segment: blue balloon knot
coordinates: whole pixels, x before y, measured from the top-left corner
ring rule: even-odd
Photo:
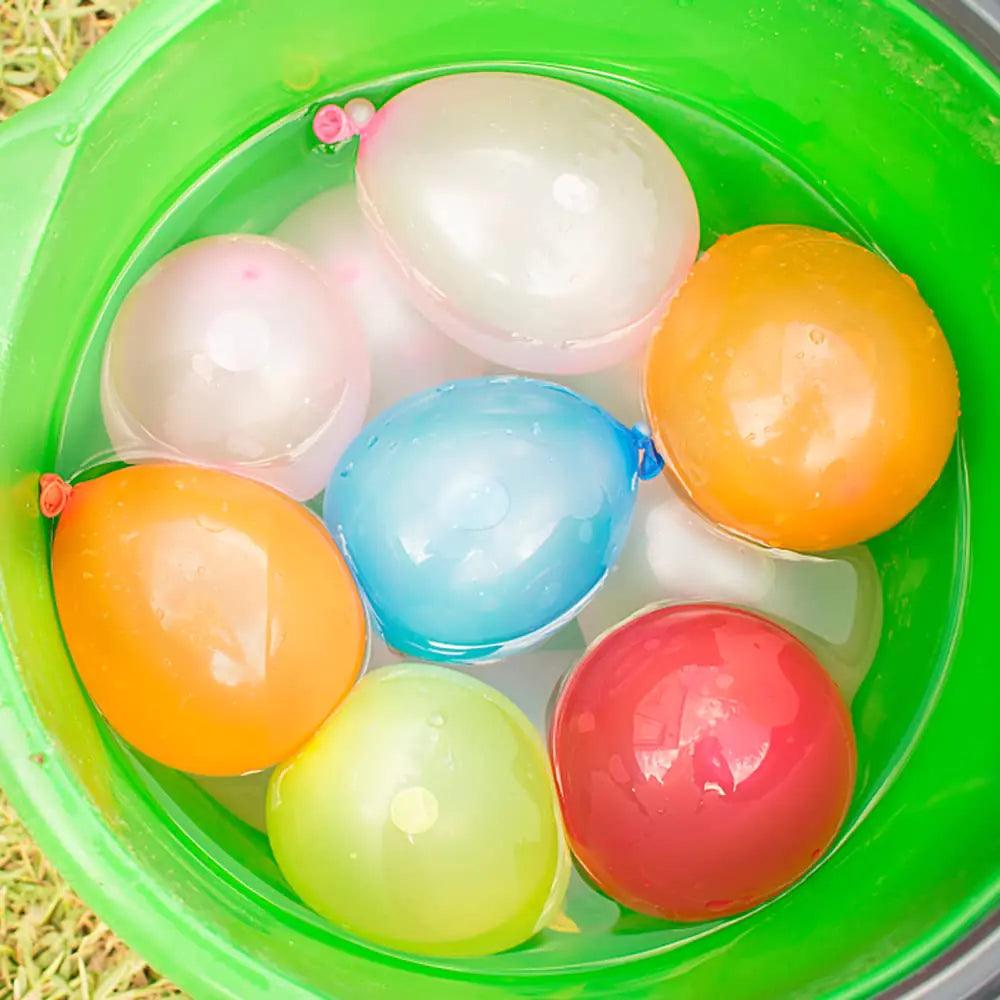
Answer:
[[[640,480],[648,480],[657,476],[664,467],[664,460],[658,451],[646,425],[641,423],[634,425],[630,432],[638,453],[638,465],[637,472]]]

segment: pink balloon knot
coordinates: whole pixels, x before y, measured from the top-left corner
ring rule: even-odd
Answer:
[[[360,128],[340,106],[332,103],[324,105],[317,110],[312,119],[312,130],[317,139],[323,144],[330,145],[345,141],[360,132]]]
[[[51,473],[41,475],[39,482],[39,507],[42,514],[48,518],[54,518],[60,515],[64,510],[72,493],[72,487],[58,475]]]

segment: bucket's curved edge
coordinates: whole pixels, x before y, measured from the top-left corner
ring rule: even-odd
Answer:
[[[948,949],[907,977],[880,994],[879,1000],[992,1000],[1000,995],[1000,909],[988,918],[963,935]]]
[[[973,24],[989,24],[970,14],[958,15],[959,8],[965,9],[966,5],[955,0],[880,0],[884,6],[895,11],[898,15],[916,23],[978,76],[981,82],[990,88],[1000,97],[1000,78],[990,63],[996,50],[984,45],[982,52],[975,46],[980,40],[980,32],[971,30]]]
[[[130,943],[183,987],[195,987],[206,996],[247,1000],[261,984],[252,964],[220,936],[204,933],[188,937],[187,944],[199,952],[198,966],[178,961],[163,931],[183,926],[185,906],[181,897],[150,893],[143,899],[143,869],[109,832],[97,812],[63,764],[37,762],[39,748],[30,744],[27,733],[42,734],[42,723],[18,681],[18,672],[5,630],[0,639],[0,784],[41,846],[73,886],[96,910],[113,916],[122,910],[123,899],[87,869],[86,857],[98,844],[130,889]],[[116,94],[131,71],[217,4],[219,0],[147,0],[115,29],[115,43],[101,42],[69,75],[59,93],[22,112],[0,128],[0,151],[6,154],[19,145],[25,158],[41,154],[31,149],[70,121],[85,126]],[[919,972],[970,934],[970,927],[997,905],[1000,883],[969,907],[963,919],[939,924],[917,948],[871,972],[857,983],[860,997]],[[982,57],[935,15],[911,0],[881,0],[901,15],[919,21],[926,32],[1000,95],[1000,80]],[[29,203],[10,205],[11,217],[24,220],[17,227],[0,224],[0,264],[15,250],[24,255],[26,247],[11,235],[28,231],[40,237],[54,209],[54,198],[44,216],[31,219]],[[12,331],[14,293],[25,268],[0,269],[0,350]],[[72,149],[49,160],[44,177],[56,194],[72,167]],[[290,1000],[306,1000],[315,994],[289,983],[283,995]],[[233,991],[233,969],[239,969],[243,985]]]
[[[952,32],[966,40],[974,52],[982,57],[995,69],[1000,70],[1000,8],[993,2],[993,10],[988,5],[992,0],[919,0],[920,5],[951,28]]]

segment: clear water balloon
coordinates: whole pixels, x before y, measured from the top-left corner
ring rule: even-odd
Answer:
[[[368,673],[337,712],[293,759],[275,772],[269,791],[267,825],[274,856],[289,883],[311,907],[338,926],[376,944],[426,955],[470,956],[499,952],[525,941],[546,924],[564,898],[569,866],[553,783],[543,743],[526,717],[504,696],[463,673],[425,664],[403,664]]]
[[[408,283],[412,298],[435,323],[468,348],[499,364],[524,371],[577,373],[609,367],[633,354],[649,336],[695,258],[699,232],[697,209],[688,179],[667,144],[633,113],[606,97],[566,81],[521,73],[481,72],[438,77],[410,87],[381,107],[362,132],[356,172],[362,208]]]
[[[857,546],[821,557],[765,548],[718,529],[661,480],[646,485],[639,494],[629,536],[604,585],[577,618],[586,641],[594,642],[602,633],[649,605],[668,602],[724,601],[765,613],[792,631],[814,651],[848,700],[854,696],[874,660],[882,625],[882,599],[879,573],[868,549]]]
[[[372,383],[369,416],[376,415],[408,395],[451,381],[481,375],[487,363],[443,334],[408,301],[401,284],[362,215],[353,185],[347,185],[324,192],[300,206],[276,229],[274,235],[310,255],[350,300],[363,330],[371,362]]]
[[[611,368],[579,375],[566,375],[553,379],[598,404],[618,420],[629,426],[645,422],[642,398],[642,380],[644,353],[639,352]]]
[[[547,734],[548,718],[561,682],[584,654],[586,643],[575,619],[541,645],[505,657],[495,662],[458,665],[472,677],[489,685],[510,699],[529,719],[543,737]],[[373,636],[367,671],[373,671],[402,662],[405,658],[387,646],[380,637]]]
[[[407,399],[374,421],[343,456],[325,494],[324,517],[347,557],[388,645],[413,657],[441,660],[487,660],[537,644],[576,614],[602,581],[626,537],[639,475],[655,474],[640,437],[593,404],[561,386],[512,376],[456,382]]]
[[[181,247],[155,264],[129,292],[114,321],[107,343],[102,378],[102,410],[114,450],[129,461],[174,459],[223,468],[261,480],[303,500],[320,492],[344,448],[361,427],[368,403],[370,376],[364,341],[349,301],[298,251],[273,239],[239,235],[205,238]]]
[[[585,397],[600,406],[621,423],[631,426],[645,423],[642,395],[644,352],[641,351],[610,368],[576,375],[569,374],[548,376],[540,372],[526,373],[530,377],[538,377],[560,384]],[[506,374],[510,371],[498,365],[488,370],[493,374]]]

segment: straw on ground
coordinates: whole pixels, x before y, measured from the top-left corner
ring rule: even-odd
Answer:
[[[129,950],[73,893],[35,845],[4,798],[0,794],[0,1000],[104,1000],[112,997],[133,1000],[163,1000],[183,997],[182,993],[153,973],[142,959]]]
[[[59,84],[86,49],[106,33],[120,16],[136,5],[137,0],[0,0],[0,121],[42,98]]]
[[[0,792],[0,1000],[105,1000],[112,997],[133,1000],[162,1000],[184,997],[180,991],[151,971],[144,961],[128,949],[75,895],[41,853]],[[0,121],[40,99],[57,86],[86,49],[110,29],[120,15],[136,4],[134,0],[0,0]]]

